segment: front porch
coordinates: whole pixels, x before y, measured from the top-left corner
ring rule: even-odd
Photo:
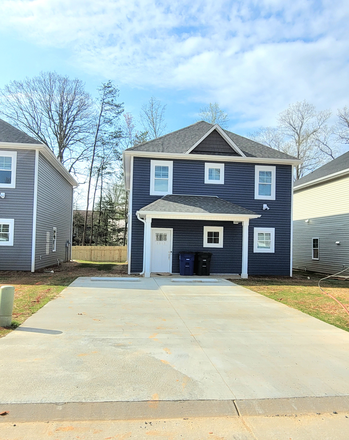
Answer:
[[[163,272],[172,274],[179,273],[178,256],[180,252],[209,252],[213,253],[211,271],[212,275],[219,274],[238,274],[243,278],[248,278],[249,221],[260,216],[249,210],[216,197],[204,196],[180,196],[170,195],[162,198],[136,212],[138,220],[144,223],[143,266],[143,273],[145,277],[150,277],[152,273],[159,273]],[[158,270],[161,266],[162,270]]]

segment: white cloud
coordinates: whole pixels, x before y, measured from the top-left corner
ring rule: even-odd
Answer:
[[[105,0],[101,2],[93,0],[2,0],[0,7],[0,27],[11,29],[37,44],[51,47],[68,48],[79,65],[88,72],[115,79],[119,85],[126,84],[132,87],[155,87],[174,90],[189,90],[194,101],[204,102],[217,101],[225,110],[234,115],[244,115],[250,123],[268,125],[278,112],[294,101],[305,99],[322,108],[331,107],[335,109],[346,104],[345,95],[348,79],[348,65],[347,58],[349,35],[347,24],[349,16],[349,5],[343,1],[265,0],[248,0],[241,2],[222,0],[181,2],[146,0]]]

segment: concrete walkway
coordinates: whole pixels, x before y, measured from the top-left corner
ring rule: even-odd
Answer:
[[[79,278],[58,297],[30,318],[18,329],[0,340],[0,412],[9,412],[0,422],[60,420],[124,420],[128,413],[134,419],[188,417],[250,417],[349,412],[349,334],[281,304],[222,279],[194,282],[160,277],[130,281],[93,281],[89,278]]]

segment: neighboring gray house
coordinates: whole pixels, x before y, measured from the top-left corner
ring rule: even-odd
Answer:
[[[292,189],[293,169],[300,161],[288,155],[223,129],[219,126],[201,121],[190,126],[126,150],[124,156],[126,186],[129,191],[129,227],[128,250],[129,272],[134,273],[144,272],[146,277],[153,273],[180,273],[179,252],[212,252],[211,273],[240,274],[244,279],[250,275],[292,275]]]
[[[349,266],[349,151],[294,183],[294,206],[293,210],[294,228],[294,268],[325,273],[335,273]]]
[[[46,145],[42,144],[6,122],[0,119],[0,270],[16,270],[33,271],[55,264],[59,261],[65,261],[70,259],[71,255],[73,189],[78,184]]]

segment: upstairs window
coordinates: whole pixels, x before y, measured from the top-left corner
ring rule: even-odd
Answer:
[[[312,238],[312,259],[315,260],[319,260],[319,238]]]
[[[14,224],[14,220],[12,219],[0,219],[0,246],[13,246],[13,238]]]
[[[224,184],[224,164],[210,163],[205,163],[205,184]]]
[[[15,152],[0,151],[0,188],[15,188],[16,178],[16,163],[17,153]]]
[[[275,176],[276,172],[275,170],[275,166],[255,166],[255,199],[271,200],[275,200]]]
[[[150,191],[150,195],[161,195],[172,194],[172,183],[173,165],[173,161],[160,161],[152,160],[151,163]]]

